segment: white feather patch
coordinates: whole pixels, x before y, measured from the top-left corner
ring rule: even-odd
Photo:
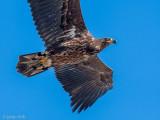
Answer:
[[[64,35],[58,37],[55,39],[65,38],[70,37],[68,38],[72,38],[71,39],[75,37],[76,33],[75,34],[76,29],[75,26],[72,26],[72,28],[66,31],[65,31]]]

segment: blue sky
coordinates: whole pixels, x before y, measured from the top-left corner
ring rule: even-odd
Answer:
[[[99,55],[102,61],[114,70],[114,88],[102,97],[90,108],[80,114],[72,113],[72,109],[70,106],[70,99],[67,93],[62,88],[60,83],[56,79],[52,69],[49,70],[43,73],[30,78],[27,78],[16,72],[15,66],[18,61],[18,56],[20,55],[37,52],[46,50],[42,42],[35,29],[34,23],[31,16],[29,5],[26,0],[0,0],[0,42],[1,40],[0,49],[1,53],[0,58],[0,118],[3,120],[3,115],[13,116],[24,115],[26,120],[160,120],[160,50],[160,1],[158,0],[86,0],[81,0],[81,3],[84,19],[89,30],[92,35],[97,38],[110,37],[117,39],[118,43],[117,45],[112,45],[102,51]]]

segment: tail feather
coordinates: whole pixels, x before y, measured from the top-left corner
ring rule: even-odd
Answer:
[[[45,52],[41,52],[29,54],[25,55],[19,56],[19,63],[18,61],[16,68],[18,69],[17,73],[18,72],[26,76],[26,77],[30,77],[32,76],[40,73],[47,70],[52,67],[52,62],[50,58],[48,56],[46,50]]]

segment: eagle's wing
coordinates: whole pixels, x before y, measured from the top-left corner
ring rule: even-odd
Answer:
[[[89,107],[93,105],[93,103],[107,91],[113,87],[113,81],[112,79],[113,75],[113,71],[108,67],[96,56],[94,57],[93,57],[88,60],[78,64],[59,66],[61,67],[55,67],[55,71],[57,79],[58,79],[63,86],[64,90],[69,93],[70,96],[72,96],[71,101],[71,106],[74,106],[73,111],[73,112],[79,107],[78,113],[80,113],[83,109],[85,110]]]
[[[69,40],[73,38],[80,33],[82,33],[87,30],[82,15],[80,5],[80,0],[28,0],[29,3],[31,8],[33,19],[35,22],[36,28],[38,31],[38,33],[45,43],[45,46],[48,48],[56,46],[61,43],[64,42],[66,41],[64,40]]]

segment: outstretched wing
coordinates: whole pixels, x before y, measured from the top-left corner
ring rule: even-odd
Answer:
[[[87,30],[82,15],[80,5],[80,0],[28,0],[29,3],[31,8],[33,19],[35,22],[36,28],[38,31],[38,33],[45,43],[45,46],[48,48],[56,46],[61,43],[71,39],[75,37],[78,33],[82,33]],[[58,38],[59,36],[59,39],[55,39]]]
[[[108,67],[96,56],[94,57],[92,57],[88,60],[78,64],[70,65],[66,65],[58,67],[55,68],[56,77],[60,82],[62,84],[65,91],[68,92],[71,97],[71,106],[74,106],[73,111],[73,112],[79,107],[78,113],[80,113],[83,109],[86,110],[87,108],[92,106],[95,101],[110,89],[113,87],[113,81],[112,79],[113,75],[113,71]]]

